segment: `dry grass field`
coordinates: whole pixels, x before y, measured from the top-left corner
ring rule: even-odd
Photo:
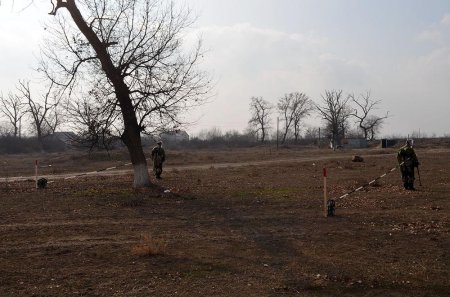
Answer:
[[[67,180],[57,178],[44,190],[36,190],[32,181],[13,182],[11,177],[33,175],[34,158],[40,160],[42,175],[95,170],[128,162],[126,153],[114,153],[111,160],[100,154],[89,157],[80,154],[33,156],[0,156],[2,166],[1,177],[11,179],[0,182],[0,296],[450,296],[450,146],[419,146],[415,149],[421,162],[421,187],[416,180],[417,192],[403,191],[398,170],[371,186],[337,202],[336,217],[325,218],[322,214],[322,167],[328,167],[329,197],[336,197],[372,180],[395,166],[395,149],[373,149],[353,151],[337,151],[293,148],[289,149],[260,148],[213,151],[168,151],[167,169],[154,189],[132,190],[132,175],[124,171],[115,176],[93,176]],[[351,155],[363,155],[364,163],[351,163]]]

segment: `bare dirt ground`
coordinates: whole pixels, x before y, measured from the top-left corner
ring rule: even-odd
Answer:
[[[322,214],[322,166],[329,168],[329,197],[337,197],[371,180],[396,166],[395,149],[381,150],[375,149],[337,152],[313,149],[282,149],[277,151],[272,148],[239,149],[220,151],[168,152],[168,169],[154,189],[131,190],[132,176],[93,176],[67,180],[57,178],[46,190],[35,191],[33,181],[12,181],[12,177],[33,175],[34,158],[40,158],[41,173],[58,175],[76,172],[90,171],[126,163],[126,153],[117,153],[110,161],[101,154],[92,157],[73,155],[19,156],[0,156],[1,177],[10,179],[0,184],[0,296],[447,296],[450,291],[450,174],[450,149],[446,147],[418,147],[422,187],[416,180],[417,192],[402,190],[399,172],[395,171],[377,183],[337,202],[336,217],[324,218]],[[353,164],[350,160],[353,154],[363,155],[366,162]],[[144,252],[152,248],[155,255],[149,255]]]

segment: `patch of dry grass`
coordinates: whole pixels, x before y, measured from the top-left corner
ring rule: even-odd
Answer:
[[[141,257],[148,256],[164,255],[166,253],[167,247],[168,244],[166,240],[158,238],[154,238],[154,237],[148,234],[144,234],[140,243],[132,247],[131,250],[132,255]]]

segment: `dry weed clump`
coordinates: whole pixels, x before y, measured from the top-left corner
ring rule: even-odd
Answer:
[[[142,237],[142,241],[141,243],[136,245],[131,248],[131,253],[135,256],[143,257],[144,256],[152,256],[161,255],[165,254],[167,247],[168,244],[166,240],[154,238],[150,235],[147,234]]]

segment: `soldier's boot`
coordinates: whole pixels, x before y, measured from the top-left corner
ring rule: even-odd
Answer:
[[[404,187],[405,189],[409,189],[409,184],[406,182],[404,182]]]

